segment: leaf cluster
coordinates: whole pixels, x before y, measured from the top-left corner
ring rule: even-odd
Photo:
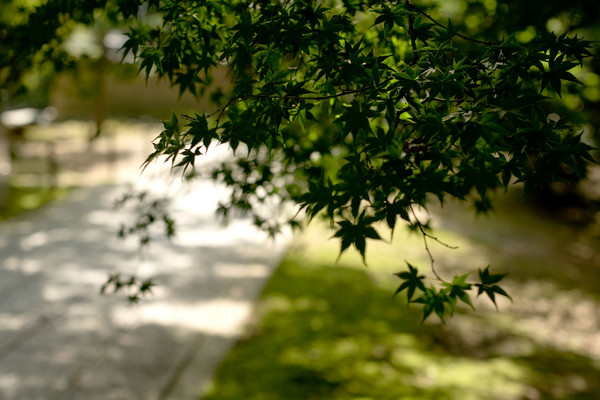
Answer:
[[[154,150],[147,163],[162,157],[191,176],[197,173],[195,160],[215,144],[226,144],[237,153],[236,159],[218,165],[209,175],[231,188],[231,198],[218,209],[225,218],[236,210],[252,216],[257,224],[275,235],[283,224],[298,225],[300,213],[277,222],[259,213],[266,204],[293,204],[310,218],[321,215],[328,219],[344,251],[353,246],[365,258],[367,241],[383,239],[376,229],[386,226],[393,231],[400,224],[417,228],[427,240],[422,224],[411,215],[412,207],[425,207],[432,198],[443,202],[449,197],[471,201],[479,212],[490,209],[489,191],[522,182],[526,192],[552,181],[563,180],[565,169],[577,178],[584,177],[587,163],[595,161],[579,130],[565,119],[549,118],[549,100],[561,95],[566,85],[578,84],[573,72],[590,54],[590,42],[576,36],[544,34],[524,45],[510,35],[498,42],[470,39],[450,22],[440,23],[411,1],[361,0],[347,1],[153,0],[148,2],[122,0],[91,3],[71,15],[49,2],[30,16],[29,22],[52,13],[79,21],[94,15],[91,9],[107,7],[129,24],[129,38],[122,51],[133,56],[147,78],[153,75],[169,80],[180,91],[214,100],[214,111],[203,110],[193,115],[172,116],[154,142]],[[471,305],[466,292],[474,287],[495,301],[494,295],[507,295],[497,284],[498,276],[482,270],[479,283],[467,284],[462,275],[436,289],[424,285],[412,266],[404,276],[409,301],[423,304],[425,317],[434,312],[441,318],[459,301]],[[230,86],[213,85],[214,77],[226,68]],[[155,214],[149,214],[133,228],[143,232]],[[0,68],[6,68],[18,54],[14,51],[0,61]],[[149,15],[161,23],[151,25]]]
[[[255,209],[271,197],[298,205],[310,218],[323,214],[332,223],[343,252],[352,246],[365,258],[367,240],[382,240],[377,230],[383,225],[394,231],[399,221],[408,226],[418,226],[426,239],[421,223],[411,218],[412,206],[426,206],[431,196],[443,203],[447,196],[471,200],[480,212],[491,208],[488,192],[521,181],[527,192],[550,181],[562,179],[565,168],[579,178],[585,174],[586,163],[592,161],[590,146],[581,140],[581,134],[563,118],[557,123],[548,117],[547,99],[561,95],[565,82],[578,82],[571,71],[590,54],[588,42],[577,37],[542,35],[525,46],[510,36],[500,42],[472,41],[468,54],[463,51],[460,43],[467,39],[450,23],[440,24],[410,2],[358,1],[352,6],[332,2],[216,1],[201,2],[159,2],[156,11],[163,16],[163,25],[148,31],[133,31],[124,49],[137,56],[146,75],[156,72],[184,91],[199,94],[198,86],[210,91],[210,73],[216,68],[227,68],[231,77],[229,92],[219,98],[215,113],[187,116],[185,125],[174,115],[154,144],[156,149],[147,162],[163,156],[181,168],[194,170],[194,160],[216,143],[244,150],[233,163],[220,165],[211,176],[233,188],[230,203],[222,204],[218,212],[226,216],[234,209],[253,215],[256,222],[273,232],[280,231],[278,223],[268,223]],[[413,266],[399,275],[410,302],[422,304],[425,318],[435,312],[442,320],[460,301],[472,307],[468,291],[474,288],[495,302],[495,295],[508,296],[496,283],[503,276],[480,272],[480,282],[469,284],[463,274],[437,288],[425,285]],[[286,223],[298,223],[292,217]]]
[[[159,3],[164,24],[148,33],[134,32],[125,48],[138,56],[148,75],[152,70],[165,75],[182,90],[198,93],[194,82],[181,80],[181,74],[188,72],[197,79],[201,70],[207,75],[212,67],[227,64],[233,80],[229,98],[214,114],[189,117],[187,125],[181,127],[175,115],[166,125],[148,161],[162,155],[185,168],[194,168],[194,161],[213,143],[227,143],[235,150],[242,145],[254,163],[262,151],[268,153],[256,168],[275,162],[282,164],[282,185],[276,196],[299,204],[312,217],[325,208],[330,220],[350,235],[355,235],[349,226],[361,227],[363,238],[379,238],[368,227],[381,220],[394,229],[398,217],[408,223],[408,206],[425,205],[430,194],[442,201],[447,195],[463,199],[476,192],[475,205],[484,212],[489,206],[487,191],[521,181],[528,191],[544,183],[561,178],[560,171],[567,168],[582,177],[591,149],[571,125],[550,122],[544,103],[550,87],[560,96],[563,81],[577,81],[570,71],[589,54],[589,43],[576,37],[546,35],[526,46],[508,38],[500,43],[481,47],[475,55],[464,56],[455,44],[457,31],[450,23],[443,29],[427,22],[414,9],[402,3],[391,7],[383,1],[360,2],[360,10],[373,20],[368,30],[360,30],[360,21],[332,3],[294,2],[235,3],[213,1],[199,5],[193,2]],[[229,184],[241,186],[250,176],[238,168],[235,174],[216,174]],[[394,43],[414,43],[412,53],[399,58]],[[345,244],[356,242],[349,236],[338,234]],[[201,32],[189,20],[198,19]]]
[[[127,236],[134,235],[138,236],[140,246],[145,246],[149,244],[151,240],[151,228],[157,223],[162,223],[164,236],[170,239],[175,235],[175,222],[169,214],[167,210],[167,200],[154,198],[145,191],[139,192],[131,192],[125,194],[115,202],[115,207],[120,208],[133,204],[135,211],[135,220],[128,224],[122,224],[119,229],[118,234],[119,238],[126,238]]]
[[[402,282],[394,294],[395,295],[405,291],[408,304],[416,303],[423,305],[423,322],[434,312],[443,323],[446,315],[453,315],[459,301],[467,305],[474,310],[474,308],[469,291],[477,287],[477,297],[483,293],[496,305],[496,294],[512,299],[501,287],[496,284],[504,278],[506,274],[491,274],[489,270],[489,266],[483,270],[479,269],[479,282],[473,283],[467,282],[468,273],[463,275],[455,276],[451,282],[442,282],[439,288],[432,285],[426,286],[425,282],[426,278],[425,275],[420,275],[417,268],[407,262],[408,270],[395,274]]]
[[[135,276],[132,275],[126,278],[122,278],[120,274],[110,274],[106,282],[101,287],[100,291],[101,295],[114,294],[124,291],[127,291],[127,300],[132,303],[137,303],[145,296],[152,293],[152,287],[156,286],[152,279],[145,280],[141,280]]]

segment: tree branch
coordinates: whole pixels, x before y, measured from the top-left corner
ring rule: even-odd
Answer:
[[[219,108],[212,113],[207,115],[207,117],[211,117],[218,113],[218,115],[216,120],[217,126],[223,114],[228,107],[235,102],[250,99],[270,98],[271,99],[298,100],[309,100],[320,101],[352,94],[356,95],[362,93],[369,88],[362,88],[364,89],[346,90],[342,90],[342,91],[331,95],[313,96],[285,95],[282,96],[278,95],[265,95],[257,94],[232,97],[224,106]]]
[[[282,99],[305,100],[314,100],[318,101],[323,100],[339,97],[352,94],[356,95],[361,93],[368,89],[367,87],[362,89],[348,90],[343,90],[340,92],[331,95],[313,96],[286,95],[281,96],[279,95],[263,95],[259,94],[253,95],[246,95],[241,99],[244,100],[254,98],[263,98]]]
[[[429,247],[427,239],[431,239],[444,246],[450,249],[457,249],[457,246],[452,246],[427,233],[424,229],[415,212],[411,204],[409,207],[416,221],[419,230],[423,238],[425,249],[428,255],[432,272],[438,280],[442,282],[447,282],[439,276],[435,268],[435,260]]]

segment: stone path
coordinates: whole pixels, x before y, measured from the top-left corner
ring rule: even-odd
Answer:
[[[251,313],[255,298],[283,254],[289,236],[273,241],[254,229],[248,221],[238,220],[223,228],[216,221],[212,212],[224,190],[209,182],[201,182],[179,196],[172,209],[179,224],[177,237],[171,242],[161,238],[141,253],[135,241],[118,240],[116,235],[119,225],[132,216],[124,211],[116,211],[112,203],[126,191],[126,184],[106,185],[79,189],[66,200],[26,215],[0,226],[0,399],[24,399],[196,399],[205,389],[219,363],[241,332]],[[100,296],[99,289],[109,273],[136,274],[141,278],[153,277],[158,285],[152,296],[136,305],[131,305],[121,296]],[[176,181],[150,180],[144,186],[159,195],[180,190]]]

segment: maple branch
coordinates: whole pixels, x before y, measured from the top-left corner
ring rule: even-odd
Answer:
[[[450,249],[457,249],[459,246],[452,246],[442,241],[436,237],[429,234],[425,231],[422,224],[419,220],[411,204],[409,207],[416,221],[419,230],[423,238],[424,246],[429,258],[432,272],[438,280],[442,282],[447,282],[439,276],[435,268],[435,260],[429,247],[427,239],[431,239],[444,246]]]
[[[320,101],[352,94],[356,95],[366,91],[368,87],[362,89],[346,90],[330,95],[314,96],[286,95],[273,95],[255,94],[232,97],[224,106],[219,108],[212,113],[207,115],[208,118],[218,114],[216,121],[217,125],[218,125],[221,118],[227,108],[235,102],[250,99],[259,99],[264,98],[273,99],[296,100],[309,100]]]

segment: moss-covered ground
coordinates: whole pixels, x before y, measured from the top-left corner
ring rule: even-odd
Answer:
[[[64,198],[69,192],[71,188],[53,188],[42,186],[36,186],[30,187],[11,185],[6,190],[6,197],[2,205],[0,205],[0,221],[2,221],[39,208],[53,201]]]
[[[427,271],[428,260],[420,238],[397,230],[392,244],[368,243],[367,268],[355,254],[344,254],[336,264],[338,242],[326,239],[332,234],[316,224],[298,238],[265,288],[257,306],[256,319],[219,368],[213,387],[203,400],[384,399],[587,399],[600,399],[600,255],[596,250],[600,241],[596,225],[577,226],[560,223],[545,214],[522,206],[517,194],[498,203],[496,213],[489,217],[475,218],[464,206],[450,205],[434,210],[432,221],[437,237],[460,248],[455,251],[431,244],[441,276],[449,277],[491,264],[492,271],[509,273],[504,285],[515,301],[499,300],[499,312],[488,300],[476,299],[476,311],[461,307],[444,327],[434,316],[421,325],[421,310],[392,295],[398,283],[392,273],[404,269],[406,260]]]

